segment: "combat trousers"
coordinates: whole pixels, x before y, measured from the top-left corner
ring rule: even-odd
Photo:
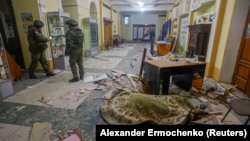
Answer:
[[[49,66],[44,53],[43,52],[35,53],[32,52],[31,55],[31,60],[32,60],[30,65],[29,68],[29,74],[30,76],[34,76],[34,73],[38,65],[38,62],[40,62],[42,67],[45,72],[45,73],[49,73]]]
[[[78,50],[79,51],[73,51],[70,53],[69,60],[70,65],[73,76],[73,78],[79,79],[80,76],[80,79],[83,79],[84,74],[83,59],[83,52]],[[79,70],[79,75],[78,72],[78,68]]]
[[[154,38],[151,38],[150,41],[150,52],[153,57],[154,55]]]

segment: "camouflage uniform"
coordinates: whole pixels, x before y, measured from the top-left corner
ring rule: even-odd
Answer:
[[[153,57],[154,54],[154,49],[155,35],[155,31],[152,29],[150,29],[150,34],[149,32],[150,36],[150,52]]]
[[[68,56],[69,54],[69,62],[73,76],[73,79],[69,80],[69,82],[74,82],[79,81],[79,76],[81,80],[82,80],[84,76],[83,57],[83,43],[82,43],[84,39],[83,38],[81,43],[76,43],[76,37],[78,33],[78,32],[82,32],[82,30],[76,26],[77,25],[75,21],[72,21],[76,24],[74,25],[70,25],[72,24],[65,22],[71,26],[71,27],[69,31],[67,31],[66,36],[66,46],[65,55]],[[79,75],[78,72],[76,64],[78,65],[79,71]]]
[[[29,67],[29,77],[33,79],[35,79],[37,78],[34,73],[38,65],[38,62],[40,62],[45,72],[47,77],[55,75],[49,71],[49,68],[47,60],[46,61],[44,50],[48,47],[47,43],[49,40],[45,37],[44,37],[39,29],[39,27],[43,27],[43,23],[40,21],[36,20],[32,26],[29,26],[28,30],[28,34],[27,36],[29,44],[29,50],[31,54],[31,63]],[[39,23],[37,26],[36,23]]]

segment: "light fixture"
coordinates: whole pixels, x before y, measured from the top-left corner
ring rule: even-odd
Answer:
[[[144,10],[144,8],[139,9],[141,10],[142,13]]]
[[[144,3],[140,1],[138,1],[139,6],[142,7],[143,7]]]

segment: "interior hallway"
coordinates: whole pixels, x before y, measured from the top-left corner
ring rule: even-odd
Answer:
[[[38,73],[39,79],[29,79],[27,74],[24,73],[21,80],[17,81],[14,85],[15,94],[7,98],[0,103],[0,140],[9,141],[29,141],[30,132],[35,122],[36,123],[42,123],[46,122],[50,124],[54,135],[55,135],[61,132],[67,132],[68,130],[78,128],[80,131],[85,141],[95,141],[95,125],[100,124],[107,124],[101,117],[99,112],[101,105],[108,101],[102,97],[110,93],[110,89],[97,89],[97,83],[89,83],[82,81],[71,83],[67,82],[72,76],[69,67],[65,71],[55,70],[58,74],[55,76],[50,78],[46,78],[44,73]],[[108,73],[110,74],[112,70],[117,70],[133,74],[139,74],[143,52],[144,48],[150,49],[150,43],[126,43],[109,50],[101,51],[97,56],[84,58],[85,77],[85,81],[92,76],[99,76]],[[241,124],[247,117],[237,117],[238,124]],[[236,90],[239,97],[245,96],[240,91]],[[47,100],[47,102],[41,102],[41,100]]]
[[[106,124],[100,116],[99,111],[100,105],[107,101],[96,97],[101,97],[109,91],[108,89],[100,90],[92,90],[95,85],[93,84],[85,83],[81,81],[74,83],[69,83],[68,80],[71,79],[72,75],[69,67],[65,71],[55,70],[59,73],[54,77],[46,78],[44,73],[36,73],[39,79],[29,79],[27,73],[23,73],[22,79],[15,82],[14,87],[15,94],[2,101],[0,107],[0,140],[11,141],[28,141],[29,133],[34,123],[37,122],[41,123],[48,122],[52,124],[53,129],[55,132],[62,131],[66,131],[70,129],[79,128],[85,140],[95,140],[95,124]],[[100,52],[95,58],[89,57],[84,59],[85,78],[87,76],[109,73],[113,70],[121,70],[127,73],[139,74],[142,52],[140,51],[148,45],[143,43],[136,47],[135,44],[129,44],[125,47],[117,48]],[[43,98],[52,100],[51,103],[46,104],[38,101]],[[77,96],[73,94],[81,91],[85,91],[83,95]],[[15,110],[15,108],[24,106],[26,107],[20,110]],[[131,67],[132,63],[134,67]],[[89,89],[85,89],[87,86]]]

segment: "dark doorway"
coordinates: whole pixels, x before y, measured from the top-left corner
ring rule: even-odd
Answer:
[[[7,7],[8,11],[2,14],[1,16],[5,16],[4,17],[0,19],[4,19],[5,20],[0,20],[0,32],[2,33],[3,39],[4,44],[7,51],[9,52],[16,62],[21,68],[25,68],[24,62],[23,55],[21,47],[20,40],[18,34],[17,28],[14,11],[13,7],[12,2],[11,0],[1,0],[0,4],[2,5],[3,3],[4,7]],[[0,11],[4,12],[1,9],[0,10]],[[5,29],[6,28],[8,29]],[[9,33],[6,33],[7,32]]]

